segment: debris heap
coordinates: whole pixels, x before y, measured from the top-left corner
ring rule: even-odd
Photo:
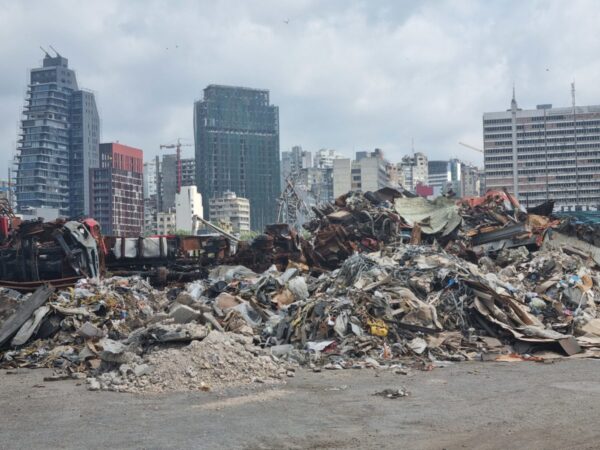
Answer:
[[[241,385],[251,383],[278,383],[287,372],[262,350],[252,344],[252,338],[233,333],[224,333],[214,330],[201,340],[192,340],[189,345],[158,349],[149,353],[142,358],[136,358],[120,365],[118,369],[103,373],[97,378],[90,378],[88,381],[92,389],[102,389],[123,392],[158,392],[188,390],[208,390]]]
[[[10,290],[0,291],[0,367],[54,367],[63,376],[88,377],[89,389],[140,392],[219,389],[240,384],[277,382],[293,374],[298,364],[315,370],[378,367],[406,373],[407,368],[430,369],[444,361],[485,360],[513,360],[600,356],[600,271],[600,249],[594,246],[597,228],[546,215],[550,204],[527,211],[507,192],[489,192],[485,197],[457,200],[441,198],[432,202],[392,190],[371,193],[350,193],[315,211],[317,217],[306,225],[307,239],[285,225],[274,225],[252,242],[241,244],[236,256],[206,272],[205,278],[191,282],[177,281],[158,291],[141,277],[118,277],[80,280],[74,288],[56,291],[45,286],[26,296]]]

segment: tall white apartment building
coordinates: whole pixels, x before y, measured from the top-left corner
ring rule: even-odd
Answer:
[[[181,192],[175,194],[175,197],[176,229],[179,230],[189,232],[190,234],[195,230],[193,216],[203,217],[203,211],[202,196],[197,190],[196,186],[181,186]]]

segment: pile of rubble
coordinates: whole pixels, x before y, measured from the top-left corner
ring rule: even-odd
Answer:
[[[60,372],[55,379],[61,379],[67,376],[78,378],[88,376],[89,388],[129,392],[161,392],[167,390],[210,390],[252,382],[267,383],[279,381],[295,369],[288,364],[283,364],[252,342],[252,336],[225,332],[210,312],[211,308],[199,304],[190,306],[194,300],[179,288],[159,291],[138,277],[115,277],[102,280],[80,280],[74,288],[56,293],[52,288],[44,287],[31,294],[22,295],[5,289],[2,314],[4,335],[10,334],[11,338],[3,340],[10,346],[2,355],[0,366],[5,368],[36,367],[51,367]],[[34,312],[27,318],[23,312],[33,308]],[[20,323],[17,333],[8,330],[17,328],[12,323]]]
[[[287,373],[286,369],[262,350],[251,343],[253,338],[233,333],[223,333],[215,330],[207,332],[201,340],[192,340],[188,345],[155,349],[142,357],[135,355],[121,360],[113,361],[121,363],[117,369],[101,373],[98,377],[88,378],[90,390],[102,389],[123,392],[158,392],[188,390],[204,390],[219,389],[251,383],[279,383]],[[201,335],[196,335],[194,339],[200,339]]]
[[[335,204],[317,209],[317,218],[306,225],[311,237],[306,240],[283,224],[269,227],[266,234],[240,247],[236,264],[215,266],[200,280],[176,283],[158,291],[140,277],[80,280],[74,288],[57,291],[44,286],[28,296],[5,289],[0,305],[0,367],[54,367],[64,376],[87,377],[89,388],[131,392],[219,389],[242,384],[278,382],[293,374],[298,364],[315,370],[378,367],[406,373],[407,368],[429,369],[445,361],[482,360],[513,360],[600,356],[600,314],[597,307],[600,292],[599,249],[570,230],[573,225],[546,215],[547,204],[528,212],[505,192],[489,192],[485,197],[457,200],[442,198],[432,202],[386,189],[373,194],[351,193],[336,200]]]

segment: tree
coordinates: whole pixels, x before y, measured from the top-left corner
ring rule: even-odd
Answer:
[[[256,231],[245,231],[240,233],[240,240],[244,241],[248,241],[253,239],[257,237],[260,233]]]

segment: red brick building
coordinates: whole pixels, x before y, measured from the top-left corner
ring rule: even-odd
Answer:
[[[90,169],[91,215],[101,224],[103,234],[125,237],[136,237],[142,235],[144,223],[143,176],[143,150],[116,143],[102,143],[100,147],[100,168]]]

